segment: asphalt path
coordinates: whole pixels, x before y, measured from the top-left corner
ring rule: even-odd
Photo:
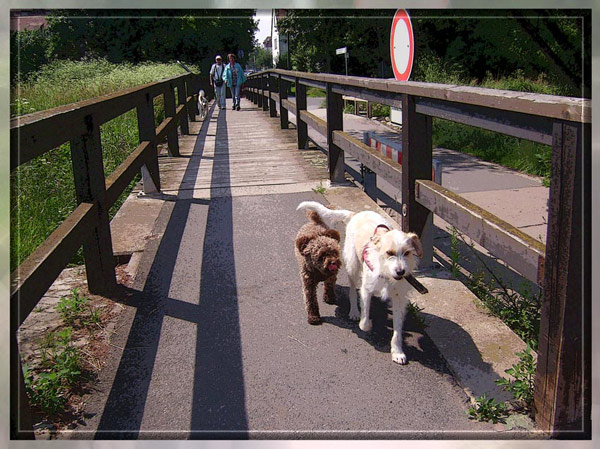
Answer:
[[[158,246],[144,290],[158,301],[139,307],[124,352],[129,359],[121,369],[105,410],[99,438],[113,437],[111,430],[120,430],[119,438],[484,438],[479,432],[489,431],[492,426],[467,419],[468,402],[464,391],[457,386],[436,348],[415,322],[408,321],[405,331],[405,351],[410,361],[405,367],[393,363],[390,356],[391,318],[385,303],[373,301],[374,330],[367,335],[348,319],[348,280],[342,272],[336,288],[337,305],[319,304],[324,323],[314,327],[307,323],[302,297],[301,282],[293,251],[294,236],[306,219],[294,209],[303,200],[318,200],[323,197],[312,192],[281,195],[214,198],[207,205],[181,200],[173,205],[163,238]]]

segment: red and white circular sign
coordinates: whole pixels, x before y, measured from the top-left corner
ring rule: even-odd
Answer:
[[[401,81],[405,81],[409,79],[413,64],[414,46],[414,40],[412,24],[407,12],[403,9],[399,9],[395,14],[392,24],[390,39],[390,46],[391,60],[394,73],[395,79]]]

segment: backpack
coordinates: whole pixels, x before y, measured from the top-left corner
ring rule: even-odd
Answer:
[[[222,86],[224,82],[222,77],[224,70],[224,66],[218,79],[214,81],[214,82],[217,87],[221,87]],[[216,64],[214,67],[215,71],[216,74],[218,66]]]

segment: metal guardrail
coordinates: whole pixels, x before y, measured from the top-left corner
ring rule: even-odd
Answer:
[[[544,289],[535,389],[535,411],[538,427],[558,436],[572,431],[589,432],[591,420],[590,335],[590,313],[589,268],[591,261],[587,232],[590,228],[589,212],[584,216],[584,200],[589,207],[590,198],[580,194],[590,182],[591,132],[591,101],[586,99],[463,86],[410,82],[289,71],[276,69],[253,74],[248,77],[246,96],[273,117],[277,117],[276,100],[279,104],[281,129],[289,129],[289,110],[297,117],[296,129],[299,148],[304,148],[308,139],[307,125],[327,137],[328,163],[331,182],[344,181],[344,153],[350,154],[378,175],[402,187],[402,228],[422,235],[429,217],[434,212]],[[519,231],[515,227],[431,181],[432,153],[432,120],[436,117],[552,146],[552,170],[547,241],[546,245]],[[402,166],[343,131],[343,95],[402,108]],[[327,121],[322,120],[306,111],[306,86],[326,89]],[[295,84],[295,102],[288,98],[291,84]]]

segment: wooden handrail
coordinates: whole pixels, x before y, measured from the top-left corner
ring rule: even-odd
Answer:
[[[190,80],[191,74],[184,74],[94,98],[33,113],[13,118],[10,122],[11,170],[22,164],[55,148],[79,135],[85,134],[86,130],[84,120],[86,116],[94,115],[95,123],[101,125],[135,108],[145,94],[154,97],[163,94],[165,90],[173,81]]]
[[[407,81],[400,82],[395,80],[317,73],[311,73],[283,70],[279,68],[251,74],[248,78],[256,78],[268,73],[278,74],[287,79],[298,78],[304,80],[343,85],[343,86],[397,94],[404,94],[426,98],[430,98],[518,112],[551,118],[584,123],[591,123],[591,100],[578,98],[477,87]]]

